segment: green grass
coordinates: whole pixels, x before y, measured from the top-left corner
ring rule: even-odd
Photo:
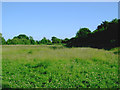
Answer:
[[[118,83],[119,85],[118,78],[118,55],[113,52],[117,49],[108,51],[102,49],[84,48],[66,48],[62,46],[46,46],[42,45],[40,46],[3,46],[2,49],[2,82],[3,88],[118,88]]]

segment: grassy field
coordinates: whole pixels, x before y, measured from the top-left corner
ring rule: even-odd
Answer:
[[[48,46],[43,45],[39,46],[2,46],[2,73],[3,77],[2,78],[2,82],[3,88],[54,88],[118,88],[118,83],[119,85],[118,78],[118,54],[114,53],[118,50],[114,49],[109,51],[101,49],[85,48],[66,48],[62,46]]]

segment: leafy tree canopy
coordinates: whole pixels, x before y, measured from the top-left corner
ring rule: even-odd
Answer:
[[[51,39],[53,44],[56,44],[59,43],[57,44],[61,43],[61,39],[56,38],[58,37],[53,36],[52,39]]]
[[[112,20],[111,23],[118,23],[118,19],[116,18]]]
[[[40,42],[40,43],[45,44],[52,44],[50,40],[48,39],[45,38],[47,37],[43,37],[43,38]]]
[[[79,38],[83,38],[87,37],[88,34],[92,32],[87,28],[80,28],[80,30],[76,33],[76,37],[78,38],[81,37]]]
[[[0,33],[0,46],[2,44],[6,44],[6,42],[4,38],[3,36],[2,38],[2,33]]]
[[[25,39],[29,40],[29,37],[24,34],[21,34],[17,36],[12,39],[16,38],[21,39]]]

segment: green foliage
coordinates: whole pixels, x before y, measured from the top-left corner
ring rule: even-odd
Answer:
[[[96,30],[95,30],[92,32],[91,33],[93,34],[99,31],[98,30],[97,28]]]
[[[0,46],[2,43],[2,45],[6,44],[6,42],[4,38],[3,36],[2,38],[2,33],[0,33]]]
[[[35,47],[27,46],[3,46],[2,51],[3,56],[2,61],[2,84],[3,88],[54,88],[114,88],[112,89],[118,88],[119,83],[118,78],[118,55],[113,53],[116,52],[118,48],[108,51],[102,49],[84,48],[58,48],[62,46],[52,46],[57,48],[58,49],[54,49],[50,46],[44,45],[46,46],[39,45],[41,46],[33,46]]]
[[[61,43],[61,39],[57,39],[59,38],[53,36],[52,39],[51,39],[53,44],[60,44]]]
[[[4,38],[2,36],[2,45],[6,44],[6,42]]]
[[[66,43],[65,44],[70,40],[68,38],[64,38],[66,39],[62,40],[62,43]]]
[[[36,45],[40,44],[38,40],[37,39],[35,43],[38,44]]]
[[[117,24],[118,23],[118,19],[116,18],[112,20],[111,23],[116,23]]]
[[[15,45],[18,44],[22,44],[27,45],[31,44],[30,40],[29,40],[28,36],[24,35],[25,34],[21,34],[19,35],[12,38],[14,39],[8,39],[6,43],[9,45],[11,44]]]
[[[35,41],[34,41],[32,36],[29,37],[30,43],[30,44],[34,45],[35,43]]]
[[[9,45],[12,44],[12,40],[10,39],[8,39],[6,43]]]
[[[17,45],[17,44],[30,45],[36,45],[34,44],[38,45],[43,44],[49,45],[56,44],[64,45],[68,47],[92,47],[99,48],[110,49],[116,47],[118,47],[119,46],[118,41],[118,23],[119,19],[116,18],[114,19],[113,20],[109,22],[107,21],[103,21],[99,26],[98,24],[97,29],[92,32],[87,28],[80,28],[80,29],[76,34],[76,36],[71,38],[71,39],[66,38],[62,40],[63,39],[56,38],[58,37],[53,36],[51,40],[47,39],[44,36],[43,39],[38,41],[39,40],[35,41],[32,36],[29,36],[29,37],[24,34],[19,34],[21,35],[16,36],[12,39],[8,39],[6,43],[5,39],[2,36],[2,34],[0,34],[1,38],[0,36],[0,44]]]
[[[40,43],[44,44],[48,44],[49,45],[53,43],[48,39],[47,40],[45,36],[40,42]]]
[[[88,30],[90,29],[85,28],[81,28],[77,33],[75,37],[71,38],[67,43],[66,46],[71,47],[90,47],[99,48],[103,48],[108,50],[112,48],[120,46],[118,43],[118,31],[119,33],[118,29],[119,31],[118,26],[119,24],[118,23],[119,19],[114,19],[110,22],[106,21],[104,21],[98,26],[96,30],[95,29],[92,33]]]
[[[76,37],[79,38],[83,38],[87,37],[87,36],[91,31],[87,28],[80,28],[80,30],[76,33]]]
[[[64,41],[68,41],[70,39],[66,38],[65,37]]]
[[[29,40],[29,37],[24,34],[22,34],[18,35],[19,36],[12,38],[15,39],[13,38],[25,39]]]
[[[98,32],[102,31],[107,30],[109,26],[109,22],[108,21],[104,21],[101,23],[102,24],[97,27]],[[96,30],[95,29],[95,31],[96,31]],[[94,31],[93,30],[93,32],[94,32]]]

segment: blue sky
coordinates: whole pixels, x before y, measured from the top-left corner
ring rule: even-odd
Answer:
[[[6,40],[10,38],[10,39],[20,34],[26,34],[27,36],[31,36],[36,40],[40,40],[44,37],[51,39],[52,36],[55,36],[62,39],[66,38],[70,38],[74,37],[76,33],[79,29],[84,27],[88,28],[92,31],[96,29],[99,24],[101,24],[101,22],[107,20],[107,21],[111,21],[113,19],[118,18],[118,3],[116,2],[17,2],[3,2],[2,5],[2,33],[4,37]]]

